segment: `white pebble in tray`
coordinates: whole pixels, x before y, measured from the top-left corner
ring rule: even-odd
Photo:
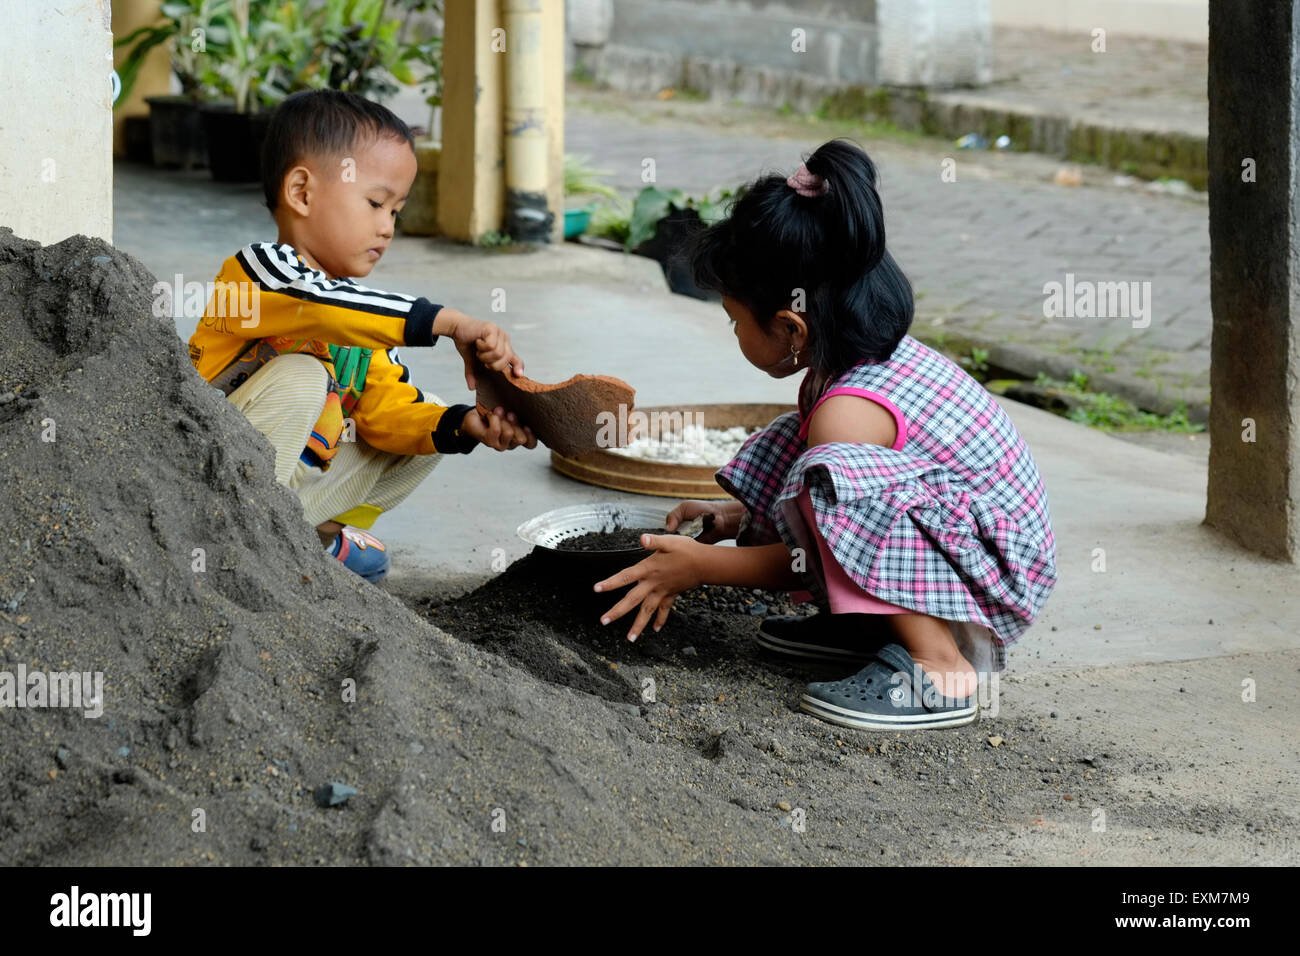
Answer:
[[[742,426],[723,429],[707,428],[692,424],[683,426],[680,432],[657,437],[640,437],[624,447],[607,449],[613,453],[636,459],[674,464],[721,467],[730,461],[753,431]]]

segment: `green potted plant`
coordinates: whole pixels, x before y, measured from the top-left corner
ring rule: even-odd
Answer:
[[[396,91],[393,81],[413,83],[408,50],[397,38],[403,22],[387,15],[388,0],[326,0],[322,5],[309,7],[283,0],[227,0],[228,56],[216,69],[233,103],[213,106],[202,111],[214,179],[225,181],[254,181],[260,177],[260,153],[272,106],[296,91],[329,87],[376,98]]]
[[[402,42],[404,29],[414,12],[441,7],[424,0],[404,0],[399,4],[408,11],[405,19],[388,16],[391,0],[327,0],[320,11],[319,36],[321,51],[320,59],[327,86],[375,99],[382,99],[398,91],[391,79],[407,85],[415,83],[416,79],[410,63],[413,53],[411,46]]]
[[[283,65],[279,40],[284,34],[282,24],[274,18],[274,4],[268,0],[229,0],[228,11],[223,14],[229,37],[228,55],[216,68],[223,90],[231,96],[231,102],[205,104],[200,110],[208,146],[209,166],[214,180],[226,182],[251,182],[260,179],[260,153],[270,114],[262,109],[261,83]]]
[[[680,261],[679,255],[689,237],[703,226],[712,224],[723,217],[727,201],[735,195],[732,189],[724,189],[698,197],[687,196],[680,190],[663,190],[649,185],[635,197],[630,219],[626,247],[629,251],[658,260],[672,291],[705,300],[716,300],[719,296],[696,286],[685,263]]]
[[[429,122],[425,129],[416,128],[417,175],[399,219],[400,228],[405,233],[415,235],[438,235],[438,175],[441,156],[440,125],[443,85],[442,62],[442,36],[426,35],[411,39],[407,37],[413,16],[420,14],[433,14],[441,18],[444,0],[398,0],[406,12],[399,35],[400,48],[410,76],[419,86],[429,110]]]
[[[122,87],[116,103],[125,103],[147,56],[154,48],[164,44],[169,45],[171,67],[180,84],[180,95],[148,96],[151,156],[155,165],[188,169],[206,165],[207,153],[199,109],[205,94],[209,92],[213,63],[221,58],[229,38],[225,26],[217,20],[227,12],[229,0],[172,0],[161,5],[162,20],[142,27],[114,42],[117,47],[130,47],[118,71]]]
[[[595,169],[588,165],[588,157],[566,154],[564,160],[564,191],[566,203],[564,237],[568,239],[577,237],[587,231],[593,214],[597,210],[596,198],[611,201],[618,199],[617,193],[603,181],[602,177],[609,175],[608,171]]]
[[[627,200],[619,197],[597,206],[592,214],[586,232],[578,241],[613,251],[627,252],[627,242],[630,235],[630,223],[632,204]]]

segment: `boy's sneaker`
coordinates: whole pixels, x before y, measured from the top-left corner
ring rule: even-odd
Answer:
[[[329,549],[329,553],[339,559],[344,565],[372,583],[379,581],[387,574],[391,563],[390,558],[383,543],[373,536],[362,530],[354,527],[345,527],[338,535]]]
[[[790,658],[806,661],[823,661],[860,666],[873,659],[877,650],[894,639],[888,625],[878,615],[862,614],[837,614],[821,611],[815,614],[803,616],[776,616],[764,618],[754,639],[764,650]]]

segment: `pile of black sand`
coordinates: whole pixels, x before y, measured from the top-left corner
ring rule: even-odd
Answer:
[[[646,534],[657,535],[669,533],[663,528],[621,528],[611,532],[598,531],[590,532],[563,540],[555,545],[556,550],[578,552],[629,551],[641,550],[641,535]]]
[[[1001,859],[1004,845],[1058,857],[1059,844],[1030,843],[1036,820],[1088,840],[1095,806],[1105,805],[1112,821],[1104,846],[1157,860],[1169,845],[1143,842],[1144,832],[1239,826],[1221,805],[1155,804],[1133,792],[1132,777],[1161,772],[1163,759],[1087,736],[1088,725],[1049,719],[1042,693],[1022,704],[1004,690],[1000,716],[959,730],[904,737],[837,730],[794,709],[807,673],[760,659],[749,644],[763,609],[780,610],[773,596],[715,588],[684,595],[664,632],[627,643],[625,621],[602,628],[596,618],[617,596],[582,596],[588,582],[528,557],[468,596],[416,612],[324,555],[294,496],[273,481],[270,448],[225,399],[196,376],[170,321],[151,317],[152,277],[138,262],[100,242],[78,237],[44,249],[0,229],[0,480],[5,488],[0,556],[0,672],[99,671],[105,676],[102,717],[59,707],[0,709],[0,864],[375,863],[937,862]],[[357,790],[337,807],[318,807],[316,792],[331,783]]]

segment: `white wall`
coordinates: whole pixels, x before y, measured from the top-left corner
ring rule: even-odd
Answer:
[[[1096,27],[1104,27],[1108,33],[1148,36],[1199,43],[1208,43],[1208,0],[991,0],[994,26],[1039,27],[1058,31],[1087,32]]]
[[[79,233],[112,240],[112,122],[111,99],[112,42],[109,0],[5,1],[0,16],[0,89],[5,90],[6,108],[0,122],[0,225],[12,228],[17,235],[49,244]]]
[[[891,85],[941,87],[988,84],[992,79],[993,40],[989,0],[877,0],[878,62],[878,82]]]

